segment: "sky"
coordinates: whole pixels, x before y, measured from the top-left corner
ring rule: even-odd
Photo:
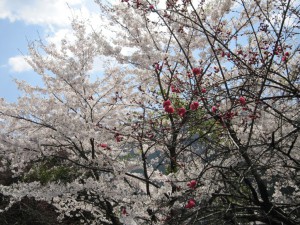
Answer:
[[[0,98],[3,98],[10,102],[15,102],[22,93],[18,91],[13,79],[24,80],[34,85],[41,85],[42,83],[40,78],[22,58],[28,54],[27,48],[28,43],[40,39],[57,43],[66,35],[70,35],[71,31],[71,19],[77,16],[83,19],[88,19],[92,25],[99,27],[105,23],[100,20],[98,5],[94,3],[94,0],[0,0],[0,89]],[[95,73],[101,71],[101,60],[96,61],[94,71]],[[113,3],[121,0],[105,0]]]
[[[10,102],[15,102],[22,93],[18,90],[14,80],[24,80],[33,85],[43,85],[40,78],[23,59],[28,53],[27,47],[30,42],[41,39],[45,42],[50,41],[58,44],[65,36],[71,34],[71,19],[77,16],[83,19],[88,19],[91,25],[97,27],[102,27],[105,22],[100,19],[98,6],[94,2],[94,0],[0,0],[0,90],[0,97]],[[94,65],[91,77],[95,76],[96,72],[101,71],[101,59],[96,59]],[[121,0],[100,0],[112,3],[118,2]],[[124,48],[125,53],[131,51]]]
[[[93,0],[0,0],[0,75],[0,98],[3,98],[10,102],[15,102],[21,94],[14,82],[14,79],[24,80],[34,85],[41,85],[41,79],[22,58],[28,54],[27,46],[30,42],[41,39],[47,41],[59,42],[70,30],[71,18],[75,15],[83,18],[92,18],[97,20],[97,16],[98,7]]]

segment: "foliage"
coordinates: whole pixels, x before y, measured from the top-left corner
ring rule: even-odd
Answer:
[[[30,172],[26,173],[23,179],[24,182],[27,182],[40,181],[42,185],[47,183],[50,182],[61,182],[65,184],[66,183],[71,181],[75,179],[76,174],[72,171],[75,169],[69,166],[61,166],[53,167],[55,166],[50,167],[45,164],[40,164],[42,165],[35,166],[32,168]]]
[[[1,224],[6,225],[11,224],[26,225],[30,224],[35,225],[53,225],[57,223],[56,219],[57,215],[55,211],[55,207],[51,206],[49,203],[41,201],[36,201],[32,198],[25,197],[19,202],[14,204],[5,212],[0,215],[0,220]]]

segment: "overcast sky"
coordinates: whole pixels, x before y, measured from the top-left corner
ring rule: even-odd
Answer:
[[[0,0],[0,34],[1,38],[0,45],[0,98],[4,98],[11,102],[16,100],[20,94],[12,80],[16,78],[25,80],[33,84],[40,84],[39,76],[35,74],[27,63],[23,60],[22,55],[26,55],[28,42],[41,38],[47,41],[58,41],[62,38],[69,32],[72,15],[78,15],[83,18],[94,18],[98,17],[97,13],[98,9],[97,5],[91,0]]]

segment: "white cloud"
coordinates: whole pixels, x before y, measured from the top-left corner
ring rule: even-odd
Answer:
[[[72,14],[72,9],[80,9],[84,4],[87,0],[25,0],[0,0],[0,19],[8,19],[12,22],[18,20],[23,21],[28,24],[44,25],[49,26],[60,26],[58,27],[69,25]]]
[[[122,47],[121,54],[126,56],[130,56],[137,51],[138,51],[138,48],[134,47]]]
[[[17,56],[13,57],[12,57],[8,59],[8,65],[10,66],[10,70],[13,72],[21,73],[22,72],[28,71],[32,69],[30,65],[25,61],[24,56],[20,55]]]
[[[72,38],[72,30],[65,28],[61,28],[63,29],[59,29],[51,36],[46,37],[46,41],[49,43],[53,43],[57,45],[59,45],[59,43],[63,40],[61,39],[66,39],[68,36],[68,39]]]

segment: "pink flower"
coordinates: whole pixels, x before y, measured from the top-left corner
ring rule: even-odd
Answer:
[[[217,107],[215,106],[212,107],[212,111],[214,114],[217,110]]]
[[[149,8],[150,10],[154,10],[154,5],[150,5]]]
[[[183,108],[178,108],[178,115],[182,117],[184,117],[186,112],[186,109],[182,107]]]
[[[242,95],[239,99],[239,100],[242,106],[243,104],[243,107],[246,103],[246,100]]]
[[[194,75],[200,75],[202,72],[202,68],[193,68],[192,71]]]
[[[195,180],[191,180],[191,181],[187,183],[187,186],[192,189],[196,189],[195,188],[197,184],[197,181]]]
[[[201,91],[202,93],[206,93],[207,92],[206,88],[202,88]]]
[[[167,101],[164,101],[163,105],[164,109],[166,106],[170,106],[171,105],[171,101],[169,100],[165,100]]]
[[[191,208],[195,207],[196,203],[197,202],[193,199],[190,199],[185,207],[186,208],[190,209]]]
[[[198,109],[199,105],[199,103],[198,102],[194,102],[190,104],[190,109],[194,111]]]

